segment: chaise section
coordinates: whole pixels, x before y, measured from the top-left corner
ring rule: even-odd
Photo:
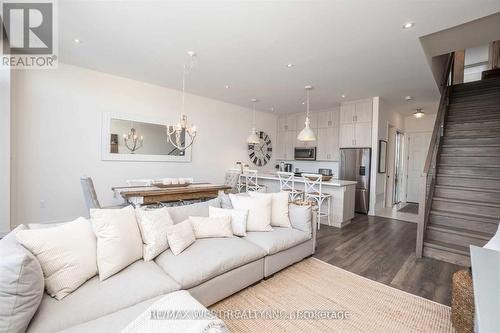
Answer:
[[[188,289],[196,286],[224,273],[262,258],[267,254],[263,249],[252,243],[236,237],[229,238],[215,238],[199,239],[176,257],[169,249],[156,258],[155,261],[164,271],[181,285],[182,289]]]
[[[45,293],[40,306],[29,326],[27,332],[55,332],[83,323],[87,322],[134,305],[158,296],[175,291],[180,289],[180,285],[166,274],[153,262],[145,262],[141,260],[134,263],[120,272],[101,282],[97,276],[89,280],[74,292],[59,301],[49,296]]]

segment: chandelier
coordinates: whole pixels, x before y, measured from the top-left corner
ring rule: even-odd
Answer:
[[[181,110],[180,121],[175,125],[166,125],[167,142],[169,142],[176,148],[181,151],[183,151],[190,147],[194,142],[197,132],[196,126],[194,125],[188,126],[188,122],[187,117],[184,113],[185,107],[185,89],[186,75],[190,73],[195,63],[196,52],[190,51],[188,53],[190,59],[188,64],[184,64],[183,68],[182,85],[182,105]],[[189,141],[185,140],[189,136]]]
[[[123,134],[123,137],[126,148],[130,150],[131,154],[133,154],[139,149],[143,146],[143,142],[144,140],[143,136],[138,136],[135,128],[131,127],[129,134]]]

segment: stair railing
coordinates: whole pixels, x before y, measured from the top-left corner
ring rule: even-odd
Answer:
[[[423,172],[420,177],[419,208],[419,212],[417,229],[416,250],[416,258],[422,258],[425,231],[429,217],[436,178],[436,167],[441,145],[441,139],[444,134],[444,127],[451,89],[454,60],[454,53],[450,53],[447,60],[446,65],[440,85],[441,98],[427,156]]]

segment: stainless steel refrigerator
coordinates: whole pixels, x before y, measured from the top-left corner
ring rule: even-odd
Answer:
[[[347,180],[356,181],[355,208],[356,212],[367,214],[369,209],[369,201],[370,193],[369,189],[370,183],[370,172],[371,152],[371,148],[342,148],[340,151],[340,161],[339,180]]]

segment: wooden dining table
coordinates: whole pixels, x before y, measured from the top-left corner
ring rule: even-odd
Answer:
[[[144,205],[155,204],[161,202],[173,202],[186,200],[205,199],[217,198],[219,191],[228,192],[231,188],[230,186],[210,183],[194,183],[186,186],[165,188],[152,185],[150,186],[131,186],[113,187],[112,189],[116,194],[121,196],[129,203],[136,207]]]

